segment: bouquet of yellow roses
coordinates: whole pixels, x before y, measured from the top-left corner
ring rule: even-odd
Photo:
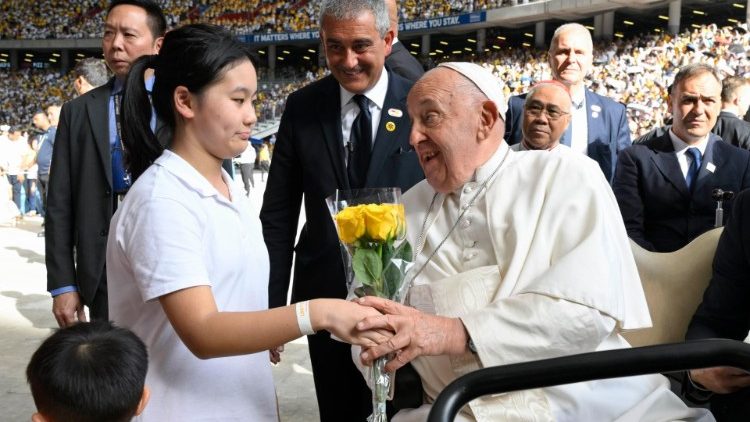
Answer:
[[[338,190],[334,196],[327,198],[327,203],[335,224],[341,245],[349,295],[360,297],[367,295],[377,296],[401,302],[407,287],[404,281],[407,272],[412,264],[412,247],[405,239],[406,229],[404,208],[400,197],[401,193],[399,188],[380,188],[345,191]],[[372,376],[373,394],[373,414],[368,420],[372,422],[386,422],[385,403],[391,385],[391,376],[383,370],[387,359],[384,357],[377,360],[373,366]]]

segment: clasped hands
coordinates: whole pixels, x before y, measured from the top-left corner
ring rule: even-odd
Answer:
[[[354,300],[360,305],[372,308],[378,311],[377,315],[368,316],[356,324],[356,330],[361,333],[368,333],[366,341],[352,343],[362,346],[360,358],[364,365],[370,366],[376,359],[394,353],[385,366],[386,372],[393,372],[417,357],[457,354],[466,353],[467,333],[460,319],[440,316],[424,313],[414,308],[385,299],[372,296],[368,296]]]

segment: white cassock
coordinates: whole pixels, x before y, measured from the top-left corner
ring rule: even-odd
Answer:
[[[474,179],[449,195],[437,194],[425,180],[403,195],[409,240],[417,253],[413,272],[423,266],[410,289],[408,304],[429,313],[461,318],[479,353],[456,356],[422,356],[411,362],[422,378],[426,402],[431,404],[442,389],[459,376],[481,368],[594,351],[630,347],[619,332],[651,326],[649,312],[616,200],[597,163],[584,155],[568,153],[552,154],[542,151],[514,153],[504,142],[491,159],[475,172]],[[472,401],[459,415],[456,421],[632,421],[715,420],[705,409],[689,409],[668,389],[668,382],[661,374],[595,381],[483,397]],[[400,412],[392,422],[425,421],[430,407],[428,403],[417,410]]]

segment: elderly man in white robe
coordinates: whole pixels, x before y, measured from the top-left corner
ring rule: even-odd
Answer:
[[[512,151],[543,150],[558,152],[570,152],[570,147],[560,143],[562,137],[571,121],[571,116],[570,112],[572,101],[568,87],[559,81],[551,80],[537,82],[526,95],[523,108],[522,125],[522,141],[509,147]]]
[[[503,140],[505,104],[500,84],[480,66],[468,63],[443,63],[416,82],[408,97],[408,110],[413,122],[410,141],[428,178],[408,191],[403,198],[407,214],[408,237],[415,250],[414,278],[407,299],[407,306],[375,297],[361,298],[361,302],[379,309],[386,315],[364,319],[357,328],[395,331],[391,340],[360,353],[361,364],[371,365],[374,359],[395,352],[385,369],[391,372],[411,361],[422,379],[425,404],[418,409],[399,411],[393,422],[424,421],[435,398],[445,386],[459,376],[479,368],[629,346],[619,333],[651,325],[648,309],[615,198],[596,163],[582,155],[530,151],[515,154]],[[667,381],[661,374],[572,384],[473,399],[456,421],[631,421],[714,420],[705,409],[689,409],[669,390]]]

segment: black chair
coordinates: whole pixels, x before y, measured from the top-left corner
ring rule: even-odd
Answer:
[[[471,400],[485,395],[587,381],[598,379],[614,378],[719,366],[735,367],[750,372],[750,344],[728,339],[711,339],[696,341],[594,352],[481,369],[460,377],[452,382],[439,394],[429,414],[428,422],[452,422],[462,407]]]

